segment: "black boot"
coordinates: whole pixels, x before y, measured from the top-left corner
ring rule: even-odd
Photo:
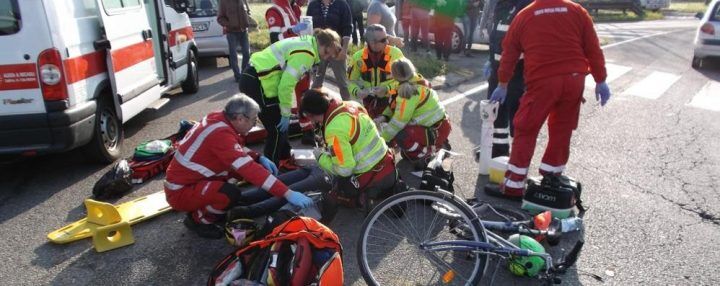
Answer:
[[[195,222],[190,213],[189,212],[183,222],[185,226],[189,229],[193,231],[199,236],[203,238],[214,239],[221,239],[224,235],[224,230],[219,226],[215,224],[206,224]]]

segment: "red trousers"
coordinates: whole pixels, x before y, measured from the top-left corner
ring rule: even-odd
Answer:
[[[171,207],[177,211],[192,213],[196,221],[208,224],[216,221],[225,213],[231,202],[231,198],[226,194],[219,191],[225,183],[224,179],[213,181],[209,180],[203,181],[193,185],[188,185],[178,190],[168,190],[166,187],[166,199]]]
[[[434,154],[438,150],[442,148],[447,141],[452,128],[448,119],[446,117],[431,127],[427,127],[416,125],[406,125],[404,129],[400,131],[396,137],[396,142],[405,156],[411,160],[415,160],[428,157]],[[428,147],[435,147],[434,150]]]
[[[570,143],[573,130],[577,128],[580,108],[584,86],[585,74],[573,74],[553,76],[529,83],[513,121],[515,135],[513,140],[508,169],[505,175],[504,193],[509,196],[522,196],[529,167],[535,148],[537,136],[546,119],[548,123],[549,140],[540,167],[540,173],[544,175],[552,173],[558,174],[562,173],[568,160]]]

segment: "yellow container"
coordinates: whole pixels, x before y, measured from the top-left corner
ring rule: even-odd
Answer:
[[[490,162],[489,167],[489,180],[491,183],[500,184],[503,182],[505,173],[506,172],[509,159],[506,155],[493,158]]]

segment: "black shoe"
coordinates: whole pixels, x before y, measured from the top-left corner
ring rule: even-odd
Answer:
[[[191,215],[189,213],[183,221],[185,226],[189,229],[193,231],[199,236],[203,238],[214,239],[221,239],[224,235],[224,230],[219,226],[215,224],[204,224],[195,222]]]

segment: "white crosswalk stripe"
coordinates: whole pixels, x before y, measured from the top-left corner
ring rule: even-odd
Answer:
[[[709,81],[700,91],[695,94],[692,99],[687,105],[698,108],[714,111],[720,111],[720,82],[713,81]]]
[[[641,97],[651,99],[656,99],[663,95],[680,77],[679,75],[656,71],[654,71],[642,80],[634,84],[621,94]]]
[[[608,63],[606,63],[606,70],[607,74],[606,83],[609,83],[619,78],[628,72],[633,69],[631,67],[619,65]],[[586,77],[585,84],[585,88],[595,88],[595,82],[591,74]]]

